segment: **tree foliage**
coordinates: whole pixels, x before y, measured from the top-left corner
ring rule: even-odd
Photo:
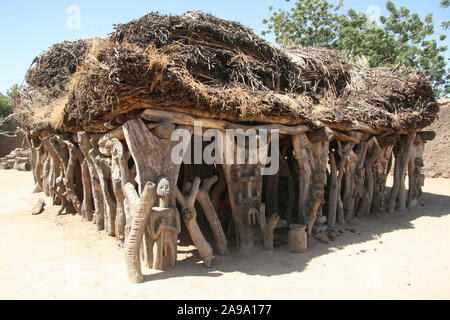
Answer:
[[[0,117],[6,117],[12,113],[12,100],[15,93],[19,85],[15,84],[8,90],[7,91],[6,96],[1,93],[0,94]]]
[[[444,8],[448,8],[450,5],[450,0],[442,0],[441,3],[441,7]],[[450,21],[445,21],[442,23],[442,27],[447,31],[450,26]]]
[[[268,19],[263,20],[267,27],[263,34],[273,33],[277,42],[282,46],[293,44],[304,46],[321,46],[343,51],[350,59],[363,54],[368,60],[371,66],[390,66],[401,64],[422,69],[438,95],[450,95],[450,70],[446,68],[446,62],[442,53],[447,50],[447,46],[442,46],[433,38],[434,32],[433,15],[429,14],[422,20],[417,13],[412,13],[405,7],[397,8],[392,1],[386,1],[387,16],[381,16],[375,20],[365,14],[351,9],[345,14],[337,13],[343,4],[342,0],[337,7],[325,0],[300,0],[288,11],[282,10],[274,11],[271,6],[272,16]],[[448,6],[450,0],[442,0],[441,6]],[[447,35],[441,35],[440,40],[444,41]]]

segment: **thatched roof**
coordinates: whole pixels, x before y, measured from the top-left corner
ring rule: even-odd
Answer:
[[[283,52],[258,37],[249,29],[237,23],[222,20],[200,12],[189,12],[180,16],[168,16],[152,13],[130,23],[115,26],[115,31],[106,39],[93,39],[57,44],[35,60],[26,77],[28,85],[20,89],[14,104],[16,114],[28,130],[47,129],[75,132],[79,130],[100,131],[104,123],[123,116],[134,117],[145,108],[166,109],[207,117],[246,122],[270,122],[288,124],[304,123],[314,126],[322,123],[343,124],[356,122],[375,127],[394,129],[414,128],[425,124],[433,119],[437,108],[431,87],[420,72],[404,68],[388,69],[352,68],[338,52],[319,48],[291,48]]]

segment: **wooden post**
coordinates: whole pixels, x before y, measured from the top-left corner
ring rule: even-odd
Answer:
[[[405,180],[408,163],[410,159],[413,145],[416,135],[415,133],[409,133],[409,134],[401,138],[398,144],[394,147],[395,160],[394,179],[394,183],[388,200],[387,207],[387,212],[392,213],[395,207],[396,202],[398,202],[398,208],[401,210],[406,207],[406,196],[403,190],[405,190]]]
[[[173,163],[171,158],[172,150],[176,143],[171,141],[170,136],[170,132],[165,131],[165,138],[160,135],[153,134],[140,118],[127,121],[122,127],[128,148],[133,158],[136,168],[136,180],[138,184],[139,193],[142,199],[145,186],[150,182],[156,182],[160,177],[164,176],[168,177],[170,190],[175,190],[179,172],[180,165]],[[131,224],[137,228],[140,223],[139,229],[144,231],[134,234],[130,233],[127,238],[138,236],[138,239],[134,239],[133,245],[135,247],[135,242],[142,242],[145,228],[147,228],[146,221],[142,219],[135,221],[135,217],[131,216]],[[139,257],[139,251],[133,246],[132,254],[136,255],[133,260],[135,265]],[[168,200],[168,204],[176,205],[174,193],[171,193]],[[146,247],[146,256],[150,257],[150,252],[153,248]],[[136,200],[130,199],[126,192],[127,201],[130,205]],[[192,134],[192,128],[180,126],[179,128],[185,129]],[[172,237],[173,245],[176,249],[176,237]],[[125,241],[125,248],[131,241]],[[132,267],[133,270],[140,267],[136,265]],[[170,131],[174,129],[174,126],[171,127]],[[153,228],[155,226],[148,226]]]
[[[381,154],[379,160],[375,162],[374,167],[374,194],[372,204],[372,212],[381,212],[385,210],[386,200],[386,183],[390,168],[389,164],[391,163],[393,152],[394,145],[397,143],[397,136],[391,136],[389,137],[380,137],[377,139],[379,143],[381,150]]]
[[[228,253],[228,245],[227,240],[218,216],[215,210],[209,195],[209,191],[212,185],[214,185],[218,179],[217,175],[210,178],[205,180],[204,181],[197,195],[197,199],[202,207],[211,228],[216,244],[217,251],[219,255],[224,255]]]
[[[288,163],[288,149],[292,155],[292,151],[290,146],[285,146],[280,154],[280,168],[286,177],[287,178],[288,186],[287,192],[288,200],[284,216],[288,223],[292,223],[292,215],[294,207],[295,197],[295,192],[294,179],[292,174],[291,169]]]
[[[408,208],[412,208],[418,205],[420,199],[422,195],[422,188],[424,184],[425,178],[422,172],[422,169],[424,165],[423,160],[423,154],[425,146],[425,143],[434,139],[436,135],[435,132],[425,131],[417,133],[416,137],[413,144],[408,166],[409,183],[408,202],[407,200]]]
[[[203,235],[199,227],[196,219],[197,217],[197,213],[195,209],[195,201],[199,192],[200,184],[200,178],[196,177],[191,187],[186,186],[182,189],[189,190],[190,194],[185,197],[178,188],[179,187],[175,186],[175,190],[176,198],[178,202],[182,207],[183,219],[187,227],[192,240],[204,261],[204,265],[207,267],[210,267],[213,256],[213,251],[210,245]]]
[[[298,163],[300,184],[299,189],[299,205],[298,222],[307,226],[308,235],[312,236],[313,227],[316,222],[319,211],[324,202],[325,187],[327,178],[326,174],[327,170],[329,147],[329,142],[332,137],[332,131],[328,128],[323,128],[306,134],[302,133],[293,136],[292,142]],[[326,222],[326,219],[321,219],[320,224]]]
[[[155,183],[147,182],[143,189],[140,199],[138,196],[133,185],[130,183],[127,184],[124,191],[128,198],[137,200],[136,205],[133,209],[133,217],[131,225],[131,229],[124,246],[125,250],[125,257],[129,279],[135,283],[139,283],[143,281],[143,276],[141,270],[140,258],[139,253],[146,223],[152,208],[156,200]]]
[[[115,229],[116,203],[114,198],[110,191],[109,184],[111,173],[111,166],[109,158],[102,158],[100,154],[95,145],[96,144],[95,140],[91,139],[91,143],[92,149],[89,150],[89,154],[93,162],[99,180],[101,191],[103,198],[103,202],[105,207],[104,224],[105,230],[110,237],[115,237]]]
[[[80,149],[88,166],[91,181],[92,193],[95,211],[95,216],[93,217],[93,221],[96,225],[97,231],[101,231],[104,230],[104,204],[102,190],[100,184],[100,180],[98,175],[94,164],[94,160],[89,152],[91,148],[90,137],[86,132],[79,132],[78,137]]]

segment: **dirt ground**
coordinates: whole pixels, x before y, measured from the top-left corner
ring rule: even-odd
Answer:
[[[82,221],[79,216],[69,216],[55,217],[58,207],[49,206],[41,216],[31,216],[31,209],[36,201],[43,194],[31,194],[33,182],[31,173],[1,170],[0,175],[0,286],[0,299],[235,299],[450,299],[450,179],[427,179],[423,203],[424,207],[392,214],[384,214],[360,220],[355,226],[342,226],[338,228],[345,233],[329,245],[312,240],[307,253],[296,255],[288,253],[287,246],[276,248],[274,252],[259,251],[244,257],[234,255],[216,258],[211,269],[204,268],[193,247],[181,247],[176,268],[166,272],[156,272],[144,269],[145,282],[137,285],[130,283],[127,278],[122,250],[116,245],[115,240],[96,230],[93,224]]]

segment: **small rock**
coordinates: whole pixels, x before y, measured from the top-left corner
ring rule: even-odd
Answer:
[[[39,199],[35,206],[33,207],[32,211],[32,215],[39,215],[43,213],[44,212],[46,203],[45,202],[43,199]]]
[[[359,251],[362,253],[366,253],[367,251],[363,249]]]
[[[329,244],[330,240],[329,239],[326,235],[316,235],[315,238],[316,239],[323,243]]]
[[[336,239],[336,233],[332,231],[329,231],[327,235],[330,240],[333,241]]]

